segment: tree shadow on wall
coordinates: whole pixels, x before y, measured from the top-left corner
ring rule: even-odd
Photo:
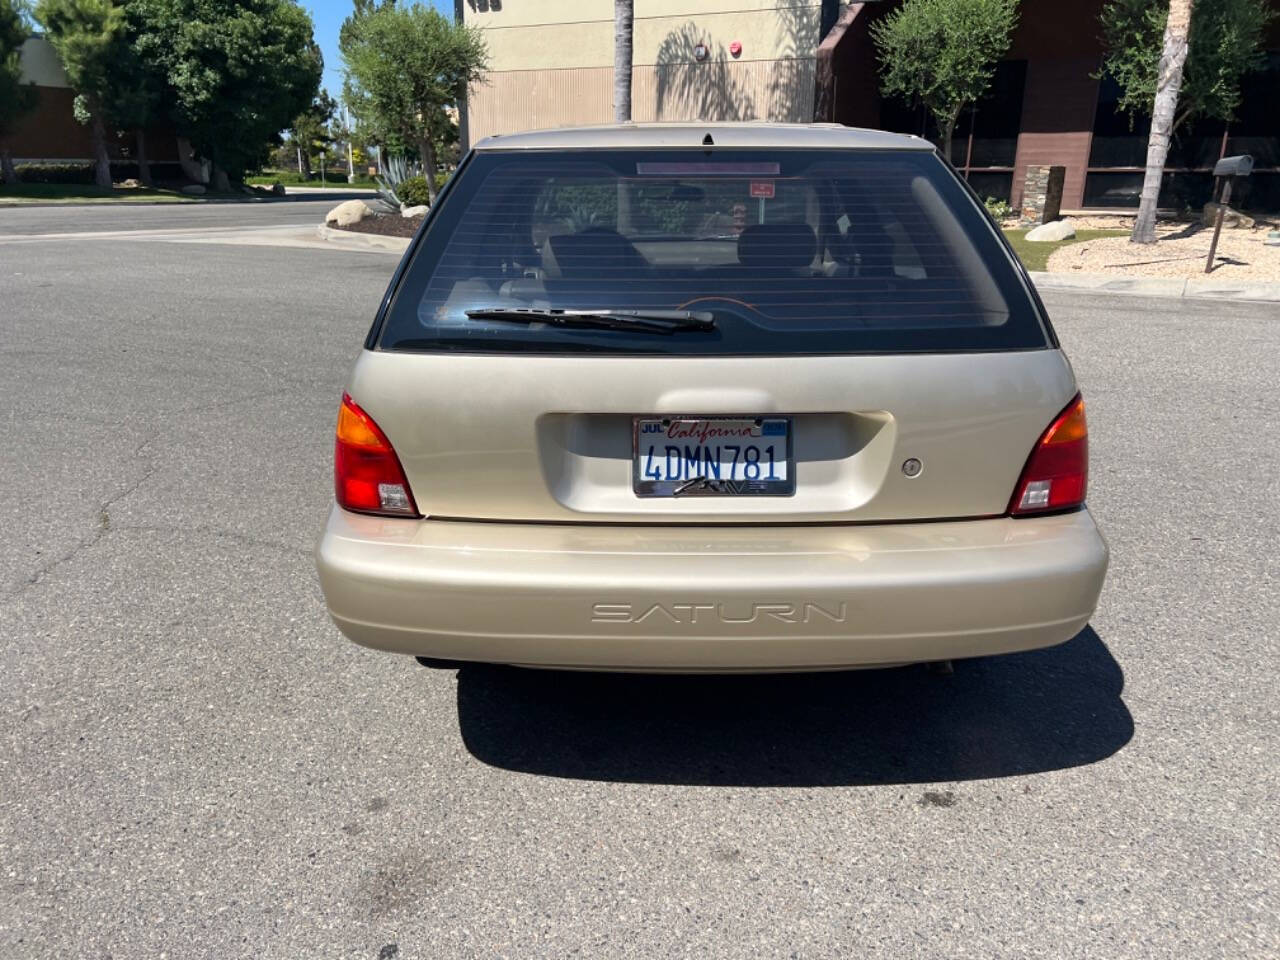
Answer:
[[[708,57],[700,62],[696,60],[695,49],[705,42],[703,34],[690,22],[669,33],[660,45],[656,60],[656,120],[692,119],[738,121],[758,118],[754,99],[749,90],[732,74],[728,54],[723,45],[708,46]]]
[[[788,122],[810,122],[813,118],[813,100],[815,93],[816,63],[816,45],[818,41],[820,12],[816,6],[780,6],[777,10],[778,28],[782,41],[778,59],[773,63],[769,89],[770,100],[767,112],[768,119]]]
[[[702,119],[710,121],[741,121],[761,118],[789,122],[806,122],[811,119],[815,69],[813,44],[817,35],[817,7],[789,6],[776,10],[781,43],[776,61],[733,60],[723,44],[711,44],[691,21],[666,35],[656,55],[656,119]],[[707,47],[707,57],[699,62],[694,55],[699,44]]]

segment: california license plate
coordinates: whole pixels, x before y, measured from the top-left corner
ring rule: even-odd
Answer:
[[[789,496],[795,493],[791,419],[783,417],[670,417],[634,418],[633,490],[638,496],[653,497],[692,496]]]

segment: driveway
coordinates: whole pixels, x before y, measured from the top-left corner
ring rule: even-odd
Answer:
[[[1280,475],[1274,431],[1280,306],[1049,293],[1049,305],[1089,402],[1093,457],[1090,503],[1113,547],[1113,570],[1092,628],[1055,650],[959,663],[951,678],[915,668],[811,677],[699,678],[605,677],[473,668],[441,673],[346,643],[325,617],[310,554],[331,499],[331,432],[344,378],[397,259],[337,250],[86,237],[31,243],[3,235],[58,232],[64,211],[0,210],[0,444],[0,956],[439,958],[481,956],[1263,957],[1280,953],[1278,736]],[[220,207],[110,211],[118,218],[178,216],[182,230],[224,226]],[[272,216],[314,215],[302,203],[248,208]]]
[[[140,203],[114,205],[103,203],[92,205],[20,206],[0,207],[0,236],[72,234],[100,232],[139,231],[314,225],[323,221],[324,215],[345,198],[350,199],[358,194],[346,193],[317,199],[314,194],[302,194],[284,199],[234,202],[148,204]],[[372,199],[373,194],[361,193],[359,198]]]

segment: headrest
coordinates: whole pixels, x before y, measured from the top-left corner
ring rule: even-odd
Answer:
[[[740,235],[738,241],[738,259],[741,265],[775,269],[801,269],[811,265],[816,253],[817,241],[813,229],[805,223],[780,223],[747,226]]]
[[[593,227],[579,233],[550,235],[543,244],[543,271],[549,276],[579,277],[586,276],[606,277],[635,272],[648,266],[647,262],[631,242],[613,229]]]

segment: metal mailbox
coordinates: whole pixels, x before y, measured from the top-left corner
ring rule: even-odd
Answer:
[[[1216,164],[1212,173],[1216,177],[1246,177],[1250,175],[1254,165],[1253,157],[1249,155],[1238,155],[1222,158]]]
[[[1250,176],[1254,163],[1252,155],[1237,155],[1220,159],[1215,165],[1213,173],[1217,181],[1215,189],[1215,198],[1218,205],[1215,220],[1214,232],[1205,267],[1205,274],[1212,272],[1215,257],[1223,222],[1225,208],[1229,205],[1235,178]]]

